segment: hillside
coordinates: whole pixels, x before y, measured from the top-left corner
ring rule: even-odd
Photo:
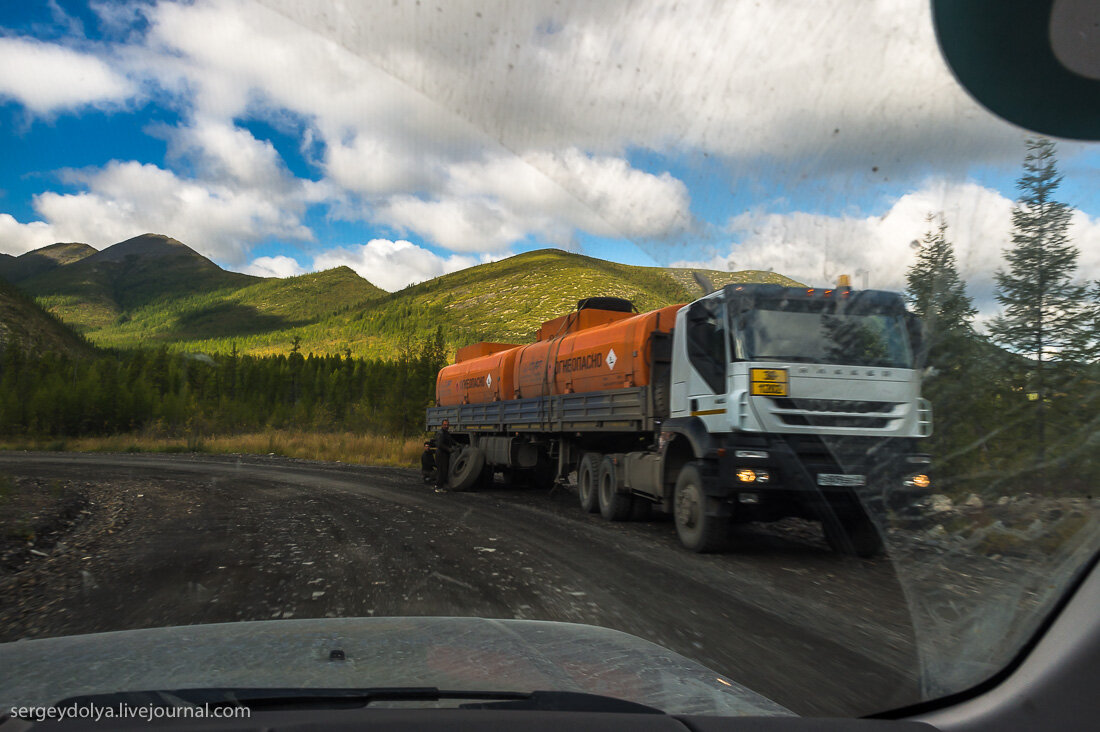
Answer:
[[[76,329],[88,333],[110,326],[128,311],[142,307],[156,301],[164,301],[227,289],[237,289],[261,281],[262,278],[226,271],[182,243],[163,235],[145,234],[114,245],[94,254],[21,281],[20,288],[37,299],[41,305]]]
[[[431,336],[440,325],[450,349],[480,340],[528,342],[542,322],[573,309],[581,298],[597,295],[614,295],[632,300],[640,311],[695,299],[703,293],[689,270],[629,266],[548,248],[449,274],[382,296],[365,307],[337,313],[315,323],[285,330],[274,330],[235,341],[221,336],[180,344],[189,349],[217,352],[229,350],[233,345],[252,353],[286,353],[294,337],[301,338],[301,350],[319,353],[339,353],[349,348],[355,355],[393,357],[406,341],[415,343]],[[727,281],[799,283],[771,272],[706,272],[716,285]]]
[[[86,356],[93,352],[92,347],[59,321],[44,311],[31,300],[8,282],[0,279],[0,355],[12,346],[31,354],[51,352],[72,356]]]
[[[302,352],[354,354],[360,356],[392,357],[408,344],[417,344],[442,326],[449,349],[479,340],[528,341],[542,322],[573,309],[580,298],[610,294],[632,300],[640,311],[695,299],[704,293],[704,283],[718,287],[730,282],[795,282],[770,272],[726,272],[629,266],[553,249],[531,252],[449,274],[388,294],[346,267],[284,279],[261,278],[225,271],[184,244],[166,236],[146,234],[90,254],[74,245],[57,245],[31,253],[58,263],[20,282],[20,288],[37,298],[37,302],[101,347],[122,348],[165,345],[175,349],[210,352],[286,353],[297,337]]]
[[[0,257],[0,277],[12,283],[17,283],[95,254],[97,250],[87,244],[79,243],[57,243],[14,257],[7,255]]]
[[[235,345],[239,350],[256,351],[246,344],[270,337],[282,345],[288,344],[297,330],[314,324],[332,315],[359,307],[386,294],[347,267],[338,268],[284,279],[269,278],[235,289],[223,289],[212,292],[154,302],[125,312],[110,323],[89,333],[94,342],[105,347],[132,347],[136,345],[165,345],[193,350],[230,351]],[[218,346],[211,349],[197,342],[216,341]]]

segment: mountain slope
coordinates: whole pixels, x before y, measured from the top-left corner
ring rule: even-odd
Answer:
[[[93,348],[63,324],[43,310],[15,287],[4,280],[0,280],[0,355],[9,347],[14,347],[34,355],[51,352],[72,356],[84,356],[93,354]]]
[[[117,244],[69,264],[55,268],[21,282],[19,287],[38,299],[39,303],[77,329],[88,332],[107,327],[126,311],[155,302],[225,289],[237,289],[263,280],[257,277],[226,271],[182,243],[162,235],[146,234]]]
[[[527,342],[542,322],[572,310],[584,297],[612,295],[630,299],[640,311],[696,299],[708,289],[732,282],[799,283],[767,271],[726,272],[629,266],[553,249],[530,252],[452,273],[388,294],[346,267],[284,279],[253,277],[223,270],[185,245],[168,237],[147,233],[24,280],[19,286],[37,298],[39,303],[102,347],[166,346],[189,351],[268,353],[286,353],[297,338],[302,352],[339,353],[349,350],[359,356],[391,357],[442,329],[449,348],[481,340]]]
[[[14,257],[7,255],[0,259],[0,277],[12,283],[17,283],[95,254],[97,250],[87,244],[79,243],[57,243]]]
[[[610,295],[628,298],[641,311],[695,299],[703,293],[690,271],[624,265],[548,248],[448,274],[380,297],[361,308],[334,314],[315,323],[257,334],[231,341],[223,335],[178,344],[184,348],[208,351],[225,351],[234,346],[251,353],[286,353],[295,337],[300,338],[302,352],[337,353],[349,348],[355,355],[392,357],[407,343],[416,344],[442,327],[449,348],[481,340],[528,342],[542,322],[572,310],[582,297]],[[782,276],[764,272],[706,273],[718,285],[720,281],[797,283]]]
[[[313,324],[328,316],[357,307],[387,294],[346,267],[282,279],[265,279],[238,289],[226,289],[156,302],[125,312],[112,322],[89,333],[89,337],[101,346],[120,347],[163,344],[173,346],[212,339],[224,340],[226,347],[213,350],[229,350],[240,341],[273,332],[281,333]],[[283,335],[280,342],[290,337]]]

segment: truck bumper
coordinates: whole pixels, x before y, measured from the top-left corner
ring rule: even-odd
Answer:
[[[842,439],[827,441],[820,439],[769,437],[748,444],[732,435],[714,450],[714,470],[706,487],[708,494],[720,498],[738,520],[767,521],[791,515],[814,519],[835,512],[840,505],[854,508],[860,504],[867,513],[884,513],[886,509],[903,515],[916,510],[915,501],[932,493],[930,457],[918,451],[918,441],[910,439]]]

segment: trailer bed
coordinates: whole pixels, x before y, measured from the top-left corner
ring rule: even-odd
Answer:
[[[656,429],[657,419],[654,413],[650,388],[645,386],[607,391],[579,393],[453,406],[432,407],[427,410],[426,425],[429,432],[438,429],[443,419],[448,419],[452,432],[517,433],[611,432],[644,432]]]

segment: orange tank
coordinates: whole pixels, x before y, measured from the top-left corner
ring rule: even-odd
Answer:
[[[544,322],[537,333],[537,340],[542,341],[564,336],[574,332],[632,317],[633,313],[598,309],[584,309],[569,313],[563,316]]]
[[[450,406],[471,403],[482,403],[514,398],[514,362],[520,347],[513,348],[483,356],[466,359],[445,367],[438,373],[436,388],[436,401],[439,406]]]
[[[675,305],[646,313],[619,318],[610,318],[611,322],[575,331],[563,336],[537,342],[519,349],[514,358],[515,371],[514,380],[516,399],[564,393],[597,391],[648,385],[650,378],[650,336],[654,331],[671,332],[676,314],[683,305]]]
[[[519,347],[522,344],[512,344],[492,342],[480,342],[457,349],[455,362],[458,363],[499,352]]]

